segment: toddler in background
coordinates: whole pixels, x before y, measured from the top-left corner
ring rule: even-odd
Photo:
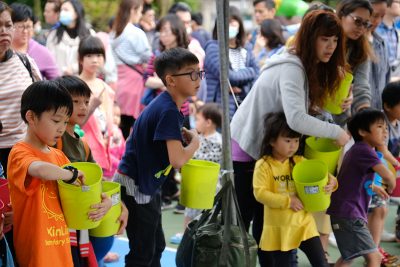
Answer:
[[[114,102],[113,111],[113,122],[111,131],[112,131],[108,145],[108,151],[110,159],[110,170],[104,170],[103,174],[105,179],[111,180],[116,170],[125,150],[125,140],[122,133],[121,129],[119,127],[121,120],[121,112],[120,108],[116,102]]]
[[[200,138],[200,148],[194,153],[193,159],[205,160],[215,162],[220,164],[222,159],[222,135],[216,130],[221,127],[222,113],[217,103],[207,103],[197,109],[195,122],[195,126]],[[199,209],[185,208],[184,229],[186,229],[187,225],[203,211]],[[171,238],[170,242],[174,244],[179,244],[182,239],[183,235],[182,233],[178,233]],[[218,182],[217,191],[220,189],[220,182]]]

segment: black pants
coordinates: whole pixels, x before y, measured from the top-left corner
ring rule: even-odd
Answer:
[[[326,260],[323,248],[319,237],[317,236],[304,241],[300,243],[300,248],[306,255],[312,267],[324,267],[329,266]],[[283,267],[289,267],[293,266],[292,263],[292,258],[293,250],[288,251],[272,251],[266,252],[273,260],[273,264],[270,263],[266,266]]]
[[[3,167],[4,171],[5,177],[7,177],[7,171],[8,157],[10,153],[11,149],[12,148],[1,148],[0,151],[0,162]]]
[[[133,116],[125,115],[122,114],[121,117],[121,122],[119,127],[121,130],[125,139],[125,141],[128,137],[135,121],[135,119]]]
[[[234,173],[234,177],[235,189],[237,196],[239,207],[240,212],[245,226],[247,231],[249,232],[250,223],[253,221],[252,234],[258,244],[259,244],[261,237],[263,226],[263,213],[264,215],[262,203],[257,202],[254,196],[252,183],[255,164],[255,161],[249,162],[239,162],[233,161]],[[269,255],[262,250],[258,249],[258,255],[260,266],[268,266],[268,263],[272,260]]]
[[[166,245],[162,227],[161,214],[161,197],[159,193],[155,195],[149,203],[145,204],[137,204],[133,196],[127,196],[125,187],[121,188],[122,199],[126,206],[129,212],[129,219],[126,229],[129,242],[130,251],[125,257],[125,266],[134,267],[160,267],[160,259]]]

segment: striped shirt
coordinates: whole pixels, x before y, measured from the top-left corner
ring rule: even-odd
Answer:
[[[17,142],[22,140],[26,131],[26,126],[21,117],[20,113],[21,97],[26,88],[33,82],[28,71],[22,62],[15,53],[10,59],[4,62],[0,62],[0,119],[3,125],[3,129],[0,133],[0,148],[10,148]],[[28,56],[33,71],[39,72],[37,67],[33,60]]]

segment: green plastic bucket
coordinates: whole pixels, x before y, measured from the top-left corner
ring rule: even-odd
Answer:
[[[107,237],[115,235],[118,231],[120,226],[118,219],[121,214],[121,204],[120,189],[121,187],[119,183],[104,181],[102,184],[102,192],[107,194],[111,198],[112,202],[112,206],[105,216],[103,217],[99,226],[93,229],[90,229],[89,234],[95,237]]]
[[[307,160],[297,163],[293,169],[293,177],[297,193],[303,204],[306,211],[313,212],[324,211],[329,207],[330,203],[330,195],[325,193],[324,188],[328,181],[328,171],[326,163],[320,160]]]
[[[181,184],[180,203],[186,207],[197,209],[211,209],[213,205],[220,168],[219,164],[213,162],[202,160],[196,160],[192,159],[182,167],[181,171],[182,179]]]
[[[347,72],[346,73],[344,78],[339,85],[339,87],[336,92],[335,96],[328,98],[327,100],[324,108],[329,112],[337,115],[342,113],[343,112],[341,107],[343,100],[347,98],[349,94],[350,87],[352,83],[353,79],[353,75],[351,73]]]
[[[310,137],[306,139],[306,144],[305,148],[304,155],[307,159],[318,159],[323,161],[327,164],[328,170],[331,174],[335,173],[337,165],[341,152],[342,148],[336,145],[332,139],[324,138],[320,138]]]
[[[68,184],[61,180],[58,180],[58,187],[63,211],[68,227],[70,228],[80,230],[96,228],[100,223],[100,221],[93,221],[88,218],[88,213],[91,209],[90,206],[101,202],[101,190],[102,170],[100,166],[94,163],[82,162],[68,163],[67,165],[72,166],[83,172],[85,176],[85,186],[79,186]]]

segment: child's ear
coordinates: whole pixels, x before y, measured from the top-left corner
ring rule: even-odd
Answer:
[[[25,118],[28,123],[28,124],[33,123],[36,117],[36,115],[32,110],[28,110],[25,115]]]
[[[365,137],[368,132],[364,130],[360,129],[359,128],[358,132],[361,137]]]
[[[386,104],[388,103],[384,103],[383,105],[383,109],[386,113],[386,111],[390,111],[390,107]]]
[[[173,76],[169,75],[166,75],[165,78],[166,82],[166,86],[169,86],[174,87],[175,85],[175,78],[174,80]]]

